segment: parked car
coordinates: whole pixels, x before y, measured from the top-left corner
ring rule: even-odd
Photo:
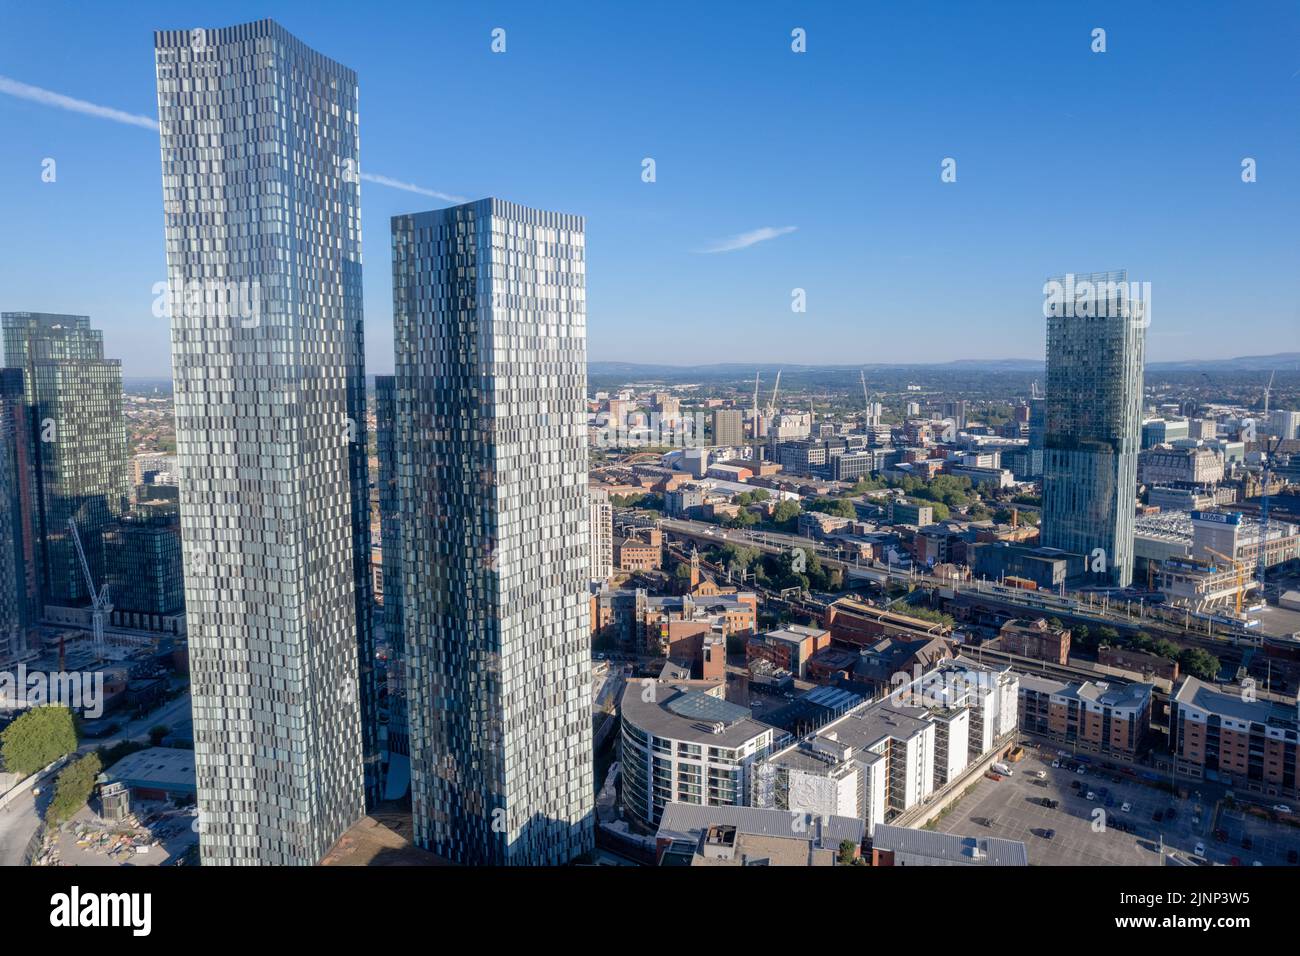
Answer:
[[[1280,813],[1289,814],[1293,812],[1289,805],[1279,804],[1272,807],[1273,811]]]
[[[1045,779],[1047,775],[1045,770],[1038,770],[1035,775],[1039,779]]]
[[[1195,856],[1203,859],[1205,852],[1205,846],[1203,842],[1198,842],[1193,851]]]
[[[1121,812],[1127,813],[1131,812],[1132,807],[1130,803],[1126,801],[1122,804],[1121,808]]]
[[[1056,831],[1053,829],[1047,829],[1043,835],[1044,839],[1049,840],[1053,839]]]
[[[1162,822],[1164,818],[1164,812],[1158,809],[1153,812],[1152,817],[1153,822]]]
[[[1055,769],[1059,769],[1061,765],[1059,760],[1052,760],[1051,767]]]
[[[1096,792],[1089,790],[1086,794],[1086,799],[1089,801],[1096,801]]]

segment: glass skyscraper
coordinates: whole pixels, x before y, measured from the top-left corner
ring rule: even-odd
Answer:
[[[409,755],[409,741],[405,679],[405,652],[402,605],[401,525],[397,473],[395,376],[378,374],[375,379],[376,415],[376,441],[378,465],[378,500],[381,524],[382,573],[384,582],[382,625],[388,649],[387,676],[387,705],[388,709],[387,746],[390,754]]]
[[[205,864],[315,864],[364,810],[378,783],[370,580],[362,307],[357,77],[353,72],[306,46],[275,23],[265,20],[226,28],[155,33],[185,578],[202,859]]]
[[[1129,291],[1126,271],[1070,275],[1054,281],[1065,293],[1047,309],[1046,390],[1043,427],[1044,466],[1041,544],[1085,556],[1097,577],[1117,586],[1128,586],[1132,577],[1138,451],[1140,443],[1147,302]],[[1074,291],[1090,289],[1088,296]]]
[[[22,370],[24,399],[27,409],[27,453],[35,483],[40,603],[76,607],[91,598],[67,523],[74,518],[96,586],[103,584],[105,572],[101,542],[102,531],[126,510],[129,492],[126,434],[122,408],[121,361],[104,358],[102,331],[92,328],[88,316],[9,311],[1,316],[7,366]]]
[[[584,227],[581,217],[530,209],[494,198],[392,220],[396,370],[397,469],[402,518],[402,593],[409,692],[413,815],[416,843],[462,864],[563,864],[593,848],[592,716],[588,589],[590,567],[586,451],[586,347]]]
[[[33,532],[35,513],[35,499],[31,492],[34,480],[28,461],[28,436],[26,407],[21,369],[0,369],[0,668],[25,652],[27,631],[39,612],[39,592],[36,582],[35,536]]]

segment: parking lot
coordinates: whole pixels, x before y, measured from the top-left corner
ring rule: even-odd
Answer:
[[[1258,860],[1265,865],[1286,864],[1286,852],[1300,844],[1300,831],[1262,819],[1224,812],[1218,825],[1228,833],[1228,841],[1215,840],[1212,830],[1213,802],[1202,802],[1194,789],[1185,800],[1142,782],[1083,763],[1084,773],[1072,772],[1068,766],[1051,767],[1053,760],[1072,765],[1075,759],[1051,749],[1034,749],[1027,745],[1023,760],[1009,765],[1014,774],[998,782],[982,776],[974,791],[959,801],[936,825],[938,830],[970,836],[987,835],[1025,842],[1031,865],[1104,865],[1159,866],[1161,839],[1172,860],[1193,861],[1196,847],[1202,843],[1206,862],[1249,865]],[[1251,850],[1241,849],[1241,836],[1251,834]],[[1055,809],[1040,805],[1043,798],[1060,801]]]
[[[1212,854],[1216,859],[1224,855],[1235,857],[1245,865],[1253,864],[1257,859],[1264,865],[1293,865],[1300,860],[1300,828],[1283,825],[1239,810],[1229,810],[1225,808],[1219,814],[1217,828],[1226,839],[1221,842],[1215,834],[1206,845],[1213,848]]]

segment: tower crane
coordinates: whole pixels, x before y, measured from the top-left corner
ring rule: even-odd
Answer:
[[[1242,612],[1242,605],[1246,566],[1245,562],[1222,553],[1204,545],[1203,550],[1212,556],[1227,563],[1236,573],[1235,613],[1239,616]]]
[[[103,659],[105,648],[105,620],[113,609],[109,596],[109,588],[106,581],[97,593],[75,520],[70,517],[68,521],[69,530],[81,565],[91,599],[93,644],[96,655],[99,659]]]
[[[783,370],[779,369],[775,380],[774,387],[771,399],[767,407],[767,416],[770,420],[775,411],[779,389],[781,374]]]

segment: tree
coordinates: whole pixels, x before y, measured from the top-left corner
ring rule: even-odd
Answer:
[[[77,746],[77,739],[71,710],[65,707],[41,706],[30,709],[15,720],[0,734],[0,761],[6,771],[25,777],[41,769],[55,760],[75,750]]]
[[[1203,681],[1211,681],[1215,679],[1221,667],[1219,659],[1205,650],[1198,648],[1188,648],[1181,653],[1178,659],[1181,670]]]
[[[911,617],[951,627],[955,627],[956,621],[951,615],[928,608],[908,606],[899,612]]]
[[[830,515],[852,519],[856,518],[857,512],[852,502],[844,498],[833,499],[829,498],[818,498],[808,506],[809,510],[825,513]]]
[[[776,505],[771,520],[778,526],[790,527],[797,519],[801,511],[798,502],[790,500],[783,500]]]
[[[157,747],[161,746],[163,740],[171,730],[167,725],[156,725],[150,729],[149,735],[152,746]]]
[[[741,510],[726,520],[725,525],[731,528],[748,528],[758,523],[760,519],[755,513],[747,510]]]
[[[936,522],[948,519],[950,516],[950,511],[948,506],[939,500],[919,499],[912,499],[912,503],[932,507],[933,518]]]
[[[839,849],[839,857],[838,861],[840,865],[855,865],[857,858],[857,845],[851,840],[846,839],[841,841]]]
[[[55,828],[84,807],[93,791],[96,780],[103,768],[98,753],[89,753],[70,763],[61,770],[57,778],[55,794],[46,811],[46,824]]]
[[[754,562],[760,555],[758,549],[736,544],[731,541],[719,548],[718,559],[714,562],[727,566],[738,566],[747,571]]]

